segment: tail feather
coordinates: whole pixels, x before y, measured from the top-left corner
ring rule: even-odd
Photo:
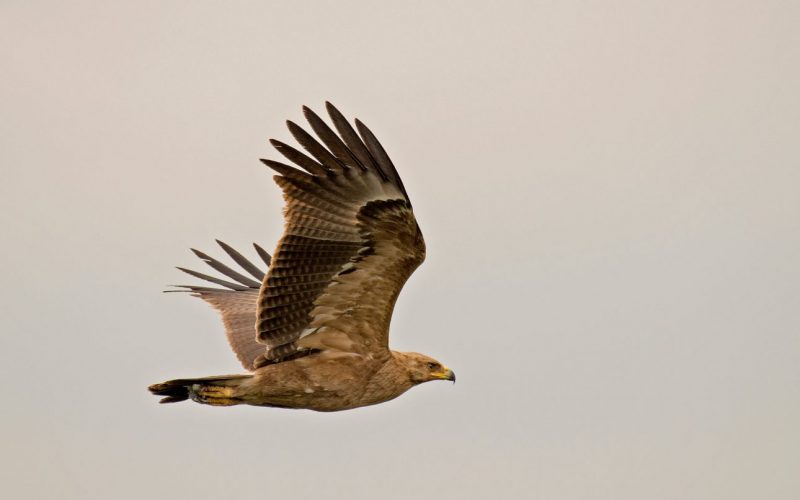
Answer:
[[[218,406],[229,406],[241,402],[235,398],[233,389],[238,385],[242,379],[251,378],[252,375],[245,374],[186,379],[177,379],[151,385],[147,388],[155,395],[164,397],[158,402],[162,404],[180,402],[191,398],[196,402]]]
[[[178,402],[186,400],[190,397],[189,387],[191,383],[189,379],[183,379],[179,380],[173,380],[161,383],[150,385],[148,388],[153,395],[166,396],[159,401],[161,403],[169,403]]]

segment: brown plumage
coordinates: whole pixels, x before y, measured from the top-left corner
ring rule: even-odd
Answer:
[[[181,268],[192,275],[223,287],[187,286],[180,287],[209,303],[221,313],[229,343],[248,374],[174,380],[150,386],[150,391],[163,397],[161,403],[187,400],[218,406],[241,404],[334,411],[374,404],[393,399],[419,383],[440,379],[456,381],[453,371],[426,355],[391,351],[387,342],[393,306],[406,280],[425,258],[425,244],[403,184],[386,152],[369,129],[356,119],[356,131],[331,103],[325,103],[336,132],[311,110],[303,107],[304,114],[321,143],[293,122],[287,122],[291,134],[311,156],[275,139],[270,142],[287,159],[303,170],[272,160],[261,160],[279,174],[274,177],[285,197],[285,229],[272,259],[258,244],[255,249],[268,268],[267,272],[221,241],[217,243],[250,276],[244,275],[202,252],[193,249],[194,254],[233,282]]]

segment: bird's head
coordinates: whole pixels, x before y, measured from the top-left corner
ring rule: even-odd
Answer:
[[[447,380],[455,382],[456,378],[454,372],[443,364],[432,358],[422,354],[410,352],[398,353],[401,360],[408,370],[410,376],[413,383],[418,384],[434,380]]]

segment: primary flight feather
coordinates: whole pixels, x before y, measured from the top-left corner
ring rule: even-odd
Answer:
[[[334,129],[307,107],[302,110],[318,140],[290,120],[287,124],[292,135],[308,154],[277,140],[269,141],[293,166],[273,160],[261,160],[279,174],[274,177],[285,197],[285,229],[272,258],[258,244],[254,247],[267,268],[266,273],[229,245],[217,241],[226,253],[248,276],[197,250],[192,252],[231,281],[180,268],[191,275],[223,287],[185,286],[181,288],[205,300],[221,313],[229,343],[248,374],[171,380],[150,386],[150,391],[163,397],[161,403],[187,400],[216,406],[249,405],[334,411],[380,403],[397,397],[415,385],[432,380],[455,380],[454,372],[437,361],[422,354],[389,350],[388,336],[393,307],[405,282],[425,258],[425,244],[408,196],[395,167],[373,133],[357,119],[354,128],[332,104],[325,103]]]

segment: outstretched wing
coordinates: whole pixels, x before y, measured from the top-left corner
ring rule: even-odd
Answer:
[[[191,275],[222,287],[223,288],[189,285],[178,285],[183,290],[169,290],[187,292],[206,301],[220,313],[230,346],[245,369],[250,370],[255,369],[255,362],[265,353],[265,346],[256,340],[255,323],[259,289],[265,274],[261,268],[251,262],[240,253],[222,241],[216,241],[233,261],[253,278],[242,274],[204,253],[192,248],[193,253],[211,267],[233,281],[225,280],[184,268],[177,268]],[[264,262],[263,269],[269,268],[270,255],[258,245],[254,244],[255,249]]]
[[[258,340],[268,346],[264,358],[256,363],[276,362],[310,349],[322,349],[388,356],[388,330],[394,304],[406,280],[425,258],[425,245],[402,181],[387,154],[369,129],[356,119],[358,134],[336,108],[326,102],[327,109],[338,135],[310,109],[303,107],[306,118],[323,145],[296,124],[288,122],[288,129],[311,157],[277,140],[271,141],[278,151],[302,170],[271,160],[261,160],[278,173],[275,179],[285,194],[285,231],[277,247],[272,264],[261,286],[256,327]]]

